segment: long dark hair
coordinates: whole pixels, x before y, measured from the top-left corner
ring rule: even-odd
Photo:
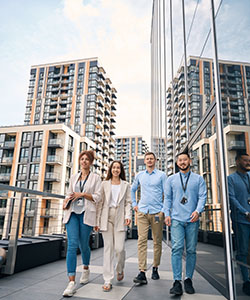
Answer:
[[[109,167],[107,175],[105,180],[107,180],[112,179],[112,175],[111,171],[114,164],[114,163],[118,163],[120,165],[120,169],[121,171],[119,175],[120,179],[121,179],[125,181],[126,179],[124,167],[122,163],[120,162],[122,161],[114,160]]]

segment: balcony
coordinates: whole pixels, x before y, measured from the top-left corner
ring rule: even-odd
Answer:
[[[18,180],[22,180],[22,181],[26,180],[27,176],[27,174],[17,174],[17,178]]]
[[[51,172],[46,172],[45,175],[45,181],[60,181],[60,175],[59,173]]]
[[[11,165],[13,161],[13,157],[2,157],[1,162],[1,164],[10,165]]]
[[[63,144],[62,139],[49,139],[48,143],[48,147],[63,148]]]
[[[57,155],[48,155],[47,158],[46,163],[58,164],[62,164],[62,157]]]
[[[35,174],[31,173],[29,177],[31,181],[32,180],[38,180],[39,176],[39,174],[33,173]]]
[[[231,150],[245,150],[246,148],[245,141],[230,141],[228,144],[228,148],[229,152]]]
[[[10,173],[3,173],[1,174],[0,175],[0,180],[1,182],[5,182],[10,181],[10,177],[11,177]]]
[[[5,141],[4,144],[4,148],[14,148],[15,146],[15,141]]]
[[[33,209],[29,209],[31,210],[26,210],[25,212],[25,216],[28,217],[34,217],[35,215],[35,210]]]
[[[1,207],[0,210],[0,216],[5,216],[6,212],[6,207]]]
[[[53,217],[57,216],[57,211],[56,209],[48,208],[42,208],[41,211],[41,217],[46,218],[55,218]]]

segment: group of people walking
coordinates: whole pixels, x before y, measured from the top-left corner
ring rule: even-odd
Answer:
[[[112,282],[115,276],[114,269],[114,256],[116,256],[116,277],[119,282],[124,279],[125,253],[125,239],[127,227],[131,224],[132,208],[137,214],[138,240],[138,252],[139,274],[132,280],[138,284],[147,284],[146,272],[147,268],[147,247],[148,233],[150,226],[152,231],[154,250],[154,258],[151,279],[156,280],[160,278],[158,268],[161,259],[162,247],[163,223],[171,227],[172,255],[172,266],[174,277],[174,284],[170,290],[171,294],[179,295],[183,293],[181,281],[182,277],[182,256],[184,248],[186,242],[186,271],[184,283],[185,291],[192,295],[195,291],[192,284],[192,280],[196,259],[196,250],[199,222],[199,214],[203,211],[206,199],[206,187],[203,178],[190,170],[190,158],[188,153],[182,153],[178,155],[177,162],[180,172],[168,178],[165,173],[155,168],[157,159],[154,153],[150,152],[145,154],[144,162],[146,166],[146,170],[138,173],[131,187],[125,179],[124,167],[120,161],[113,161],[110,165],[106,179],[102,183],[100,176],[90,171],[94,158],[94,151],[82,151],[79,156],[80,172],[71,177],[67,196],[63,204],[64,214],[63,221],[66,225],[68,244],[66,262],[69,282],[62,296],[72,297],[76,290],[76,281],[77,251],[80,247],[83,266],[80,283],[85,284],[89,281],[90,272],[89,268],[90,256],[89,238],[92,230],[101,231],[104,240],[103,271],[104,284],[102,288],[105,293],[112,289]],[[139,186],[141,191],[140,201],[136,202],[136,192]]]

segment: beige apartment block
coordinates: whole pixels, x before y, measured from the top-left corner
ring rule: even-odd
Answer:
[[[70,176],[79,171],[78,158],[80,151],[92,149],[95,150],[96,144],[88,138],[80,135],[64,124],[41,124],[37,125],[29,125],[0,127],[0,183],[54,194],[65,195],[69,184],[69,180]],[[57,199],[53,199],[53,197],[27,196],[23,204],[20,228],[20,235],[25,235],[47,233],[53,232],[58,233],[62,232],[62,200]],[[12,192],[1,191],[0,196],[0,235],[4,238],[8,236],[10,220],[12,215],[15,194]],[[93,165],[93,171],[101,174],[100,170]]]
[[[116,90],[104,69],[100,64],[98,58],[91,58],[68,61],[37,65],[31,66],[29,84],[25,116],[25,124],[29,125],[36,124],[53,124],[64,123],[81,136],[85,136],[96,143],[95,149],[98,159],[95,163],[95,167],[100,170],[103,178],[105,177],[109,164],[114,158],[114,150],[115,142],[114,137],[115,133],[116,113]]]

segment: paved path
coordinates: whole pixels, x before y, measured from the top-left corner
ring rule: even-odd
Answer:
[[[92,250],[90,270],[91,270],[90,282],[84,286],[79,284],[77,286],[77,291],[72,300],[86,300],[109,299],[118,300],[122,299],[129,300],[161,299],[208,300],[221,300],[226,299],[201,276],[195,271],[193,283],[197,293],[193,295],[184,294],[180,297],[169,296],[169,290],[173,284],[170,257],[170,251],[169,247],[163,244],[162,262],[159,271],[161,279],[156,281],[150,280],[153,254],[153,245],[152,241],[148,241],[148,285],[140,286],[136,286],[133,282],[133,278],[138,274],[137,253],[137,240],[126,240],[126,260],[125,277],[122,282],[118,282],[114,279],[112,292],[103,292],[102,289],[103,280],[102,275],[102,255],[103,249]],[[66,269],[66,264],[64,259],[56,262],[45,265],[9,276],[0,279],[0,299],[19,300],[53,300],[64,299],[62,293],[67,284]],[[82,267],[80,256],[78,256],[77,281],[79,281]]]

